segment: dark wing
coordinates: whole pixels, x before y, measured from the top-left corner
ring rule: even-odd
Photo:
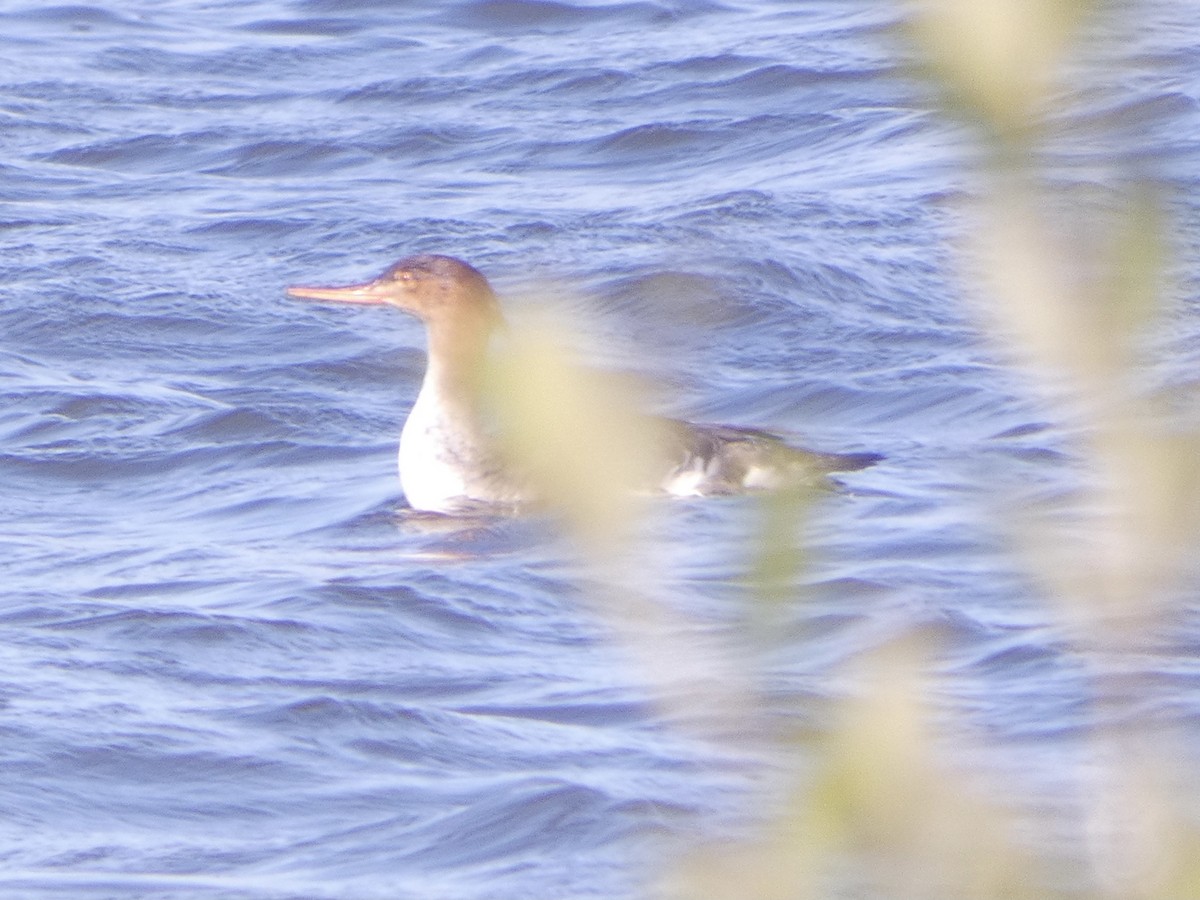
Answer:
[[[665,454],[670,467],[663,484],[666,489],[688,485],[695,486],[689,491],[671,491],[703,494],[738,493],[748,489],[782,487],[789,484],[819,484],[829,473],[862,469],[880,461],[881,456],[869,453],[851,454],[820,453],[792,447],[776,434],[758,429],[723,425],[698,425],[676,420],[660,420],[663,429]]]

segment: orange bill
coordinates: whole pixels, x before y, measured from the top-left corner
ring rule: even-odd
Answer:
[[[337,287],[291,286],[287,287],[287,294],[295,298],[326,300],[362,304],[381,304],[387,302],[386,294],[376,281],[361,284]]]

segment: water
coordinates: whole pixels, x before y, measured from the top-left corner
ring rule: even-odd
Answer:
[[[750,753],[672,728],[577,576],[568,549],[542,522],[485,521],[432,525],[406,517],[395,474],[395,440],[423,366],[418,324],[387,311],[305,305],[282,296],[284,284],[358,280],[413,252],[447,252],[475,262],[517,306],[534,276],[569,284],[599,335],[621,338],[598,362],[661,379],[668,412],[800,433],[821,449],[883,451],[889,458],[822,503],[810,539],[818,559],[791,641],[770,658],[767,704],[801,719],[839,690],[842,667],[888,636],[924,622],[944,633],[945,704],[999,749],[989,761],[1012,789],[1070,808],[1087,711],[1079,667],[1005,549],[990,490],[1038,498],[1073,484],[1062,430],[999,362],[962,305],[948,240],[958,233],[969,145],[904,74],[889,5],[848,2],[718,2],[157,0],[102,6],[6,3],[0,13],[1,436],[3,600],[0,604],[0,881],[7,896],[113,898],[635,897],[667,838],[719,832],[744,816],[754,769]],[[1199,68],[1184,4],[1160,3],[1124,35],[1129,74],[1100,81],[1065,118],[1074,136],[1054,157],[1065,180],[1100,178],[1122,156],[1175,188],[1184,297],[1194,285]],[[717,639],[743,617],[741,537],[755,528],[752,503],[673,503],[654,530],[671,567],[669,602]],[[1195,733],[1197,629],[1184,627],[1173,656],[1145,660],[1169,724]],[[1158,378],[1190,388],[1198,319],[1183,305]]]

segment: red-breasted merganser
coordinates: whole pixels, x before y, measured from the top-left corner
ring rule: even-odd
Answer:
[[[422,255],[402,259],[373,281],[341,287],[288,287],[291,297],[393,306],[417,317],[425,324],[428,343],[427,369],[414,405],[401,431],[399,462],[401,484],[410,506],[421,511],[454,512],[487,504],[514,506],[530,500],[528,488],[506,468],[479,404],[476,380],[492,335],[503,323],[498,300],[485,276],[471,265],[450,256]],[[654,419],[662,446],[662,475],[656,489],[677,496],[728,494],[800,483],[821,483],[829,473],[862,469],[882,458],[874,454],[823,454],[793,448],[769,432],[731,426],[701,425],[666,419]]]

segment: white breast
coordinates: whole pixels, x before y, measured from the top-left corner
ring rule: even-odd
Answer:
[[[474,412],[439,396],[426,380],[401,433],[398,458],[401,484],[410,506],[421,511],[454,512],[470,501],[492,503],[515,503],[521,500],[520,492],[505,475],[490,438],[482,429]]]

